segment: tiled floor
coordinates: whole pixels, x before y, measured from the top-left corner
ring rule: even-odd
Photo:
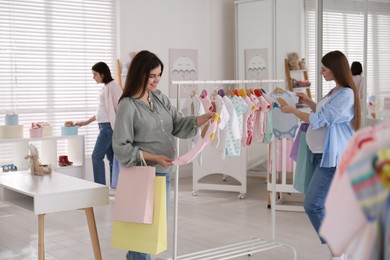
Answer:
[[[233,192],[213,191],[199,191],[196,197],[192,196],[192,179],[188,177],[179,179],[178,235],[177,256],[222,246],[226,246],[259,237],[268,240],[272,239],[271,210],[267,209],[266,186],[264,178],[256,177],[248,177],[247,195],[243,200],[238,199],[238,194]],[[45,215],[45,238],[46,260],[85,260],[94,259],[84,212],[80,211],[69,211],[69,212],[49,214]],[[37,217],[26,210],[0,203],[0,259],[37,259]],[[325,260],[329,258],[327,246],[321,245],[305,213],[276,211],[276,241],[295,247],[299,260]],[[111,212],[114,200],[112,196],[109,205],[94,208],[103,258],[108,260],[125,259],[125,251],[112,248],[110,244],[111,234]],[[271,249],[248,256],[237,257],[236,259],[273,259],[277,260],[294,259],[291,249],[284,248]],[[169,242],[169,249],[158,256],[162,260],[173,256],[173,204],[171,204],[168,232]],[[284,199],[291,201],[295,200],[301,201],[303,197],[285,194]],[[221,176],[214,176],[218,182]],[[173,192],[171,196],[173,203]]]

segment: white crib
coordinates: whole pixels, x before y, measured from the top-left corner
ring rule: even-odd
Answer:
[[[201,153],[201,160],[196,159],[193,163],[193,195],[196,196],[199,190],[230,191],[239,192],[238,198],[243,199],[245,196],[247,189],[247,171],[267,160],[267,145],[258,142],[254,142],[249,146],[243,147],[240,156],[232,156],[222,159],[220,152],[216,148],[209,144]],[[222,176],[216,180],[218,181],[212,180],[208,181],[205,177],[212,174],[219,174]],[[232,177],[235,180],[231,180]]]

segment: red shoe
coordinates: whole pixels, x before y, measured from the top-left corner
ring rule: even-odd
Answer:
[[[59,166],[68,166],[73,164],[73,162],[71,162],[68,160],[68,156],[62,155],[63,156],[59,156]]]

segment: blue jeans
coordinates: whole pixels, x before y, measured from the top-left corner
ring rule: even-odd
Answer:
[[[151,260],[151,256],[148,254],[138,252],[128,251],[126,255],[126,260]],[[170,177],[169,173],[156,173],[156,176],[166,176],[166,198],[167,216],[167,221],[168,219],[168,211],[170,200]]]
[[[319,230],[324,217],[325,212],[324,207],[325,200],[333,178],[334,174],[336,170],[336,167],[320,167],[321,160],[322,158],[322,154],[314,154],[314,165],[315,169],[311,180],[307,190],[304,202],[304,208],[313,226],[319,235]],[[321,243],[325,244],[327,242],[319,236]]]
[[[105,167],[104,162],[104,157],[106,156],[109,162],[110,174],[110,182],[111,184],[112,174],[113,157],[112,140],[113,131],[110,124],[111,123],[99,123],[99,133],[95,145],[92,155],[93,172],[94,176],[94,182],[106,185]]]

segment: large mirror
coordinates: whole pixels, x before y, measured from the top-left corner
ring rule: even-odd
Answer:
[[[262,80],[281,79],[285,79],[285,73],[284,60],[290,52],[298,52],[301,57],[305,57],[304,48],[304,40],[301,28],[304,26],[303,21],[303,4],[302,0],[281,0],[277,1],[269,0],[258,0],[250,1],[244,0],[235,2],[236,20],[236,79],[257,79]],[[269,84],[268,88],[274,87]],[[287,87],[285,83],[282,87]],[[256,59],[258,62],[256,66]]]

